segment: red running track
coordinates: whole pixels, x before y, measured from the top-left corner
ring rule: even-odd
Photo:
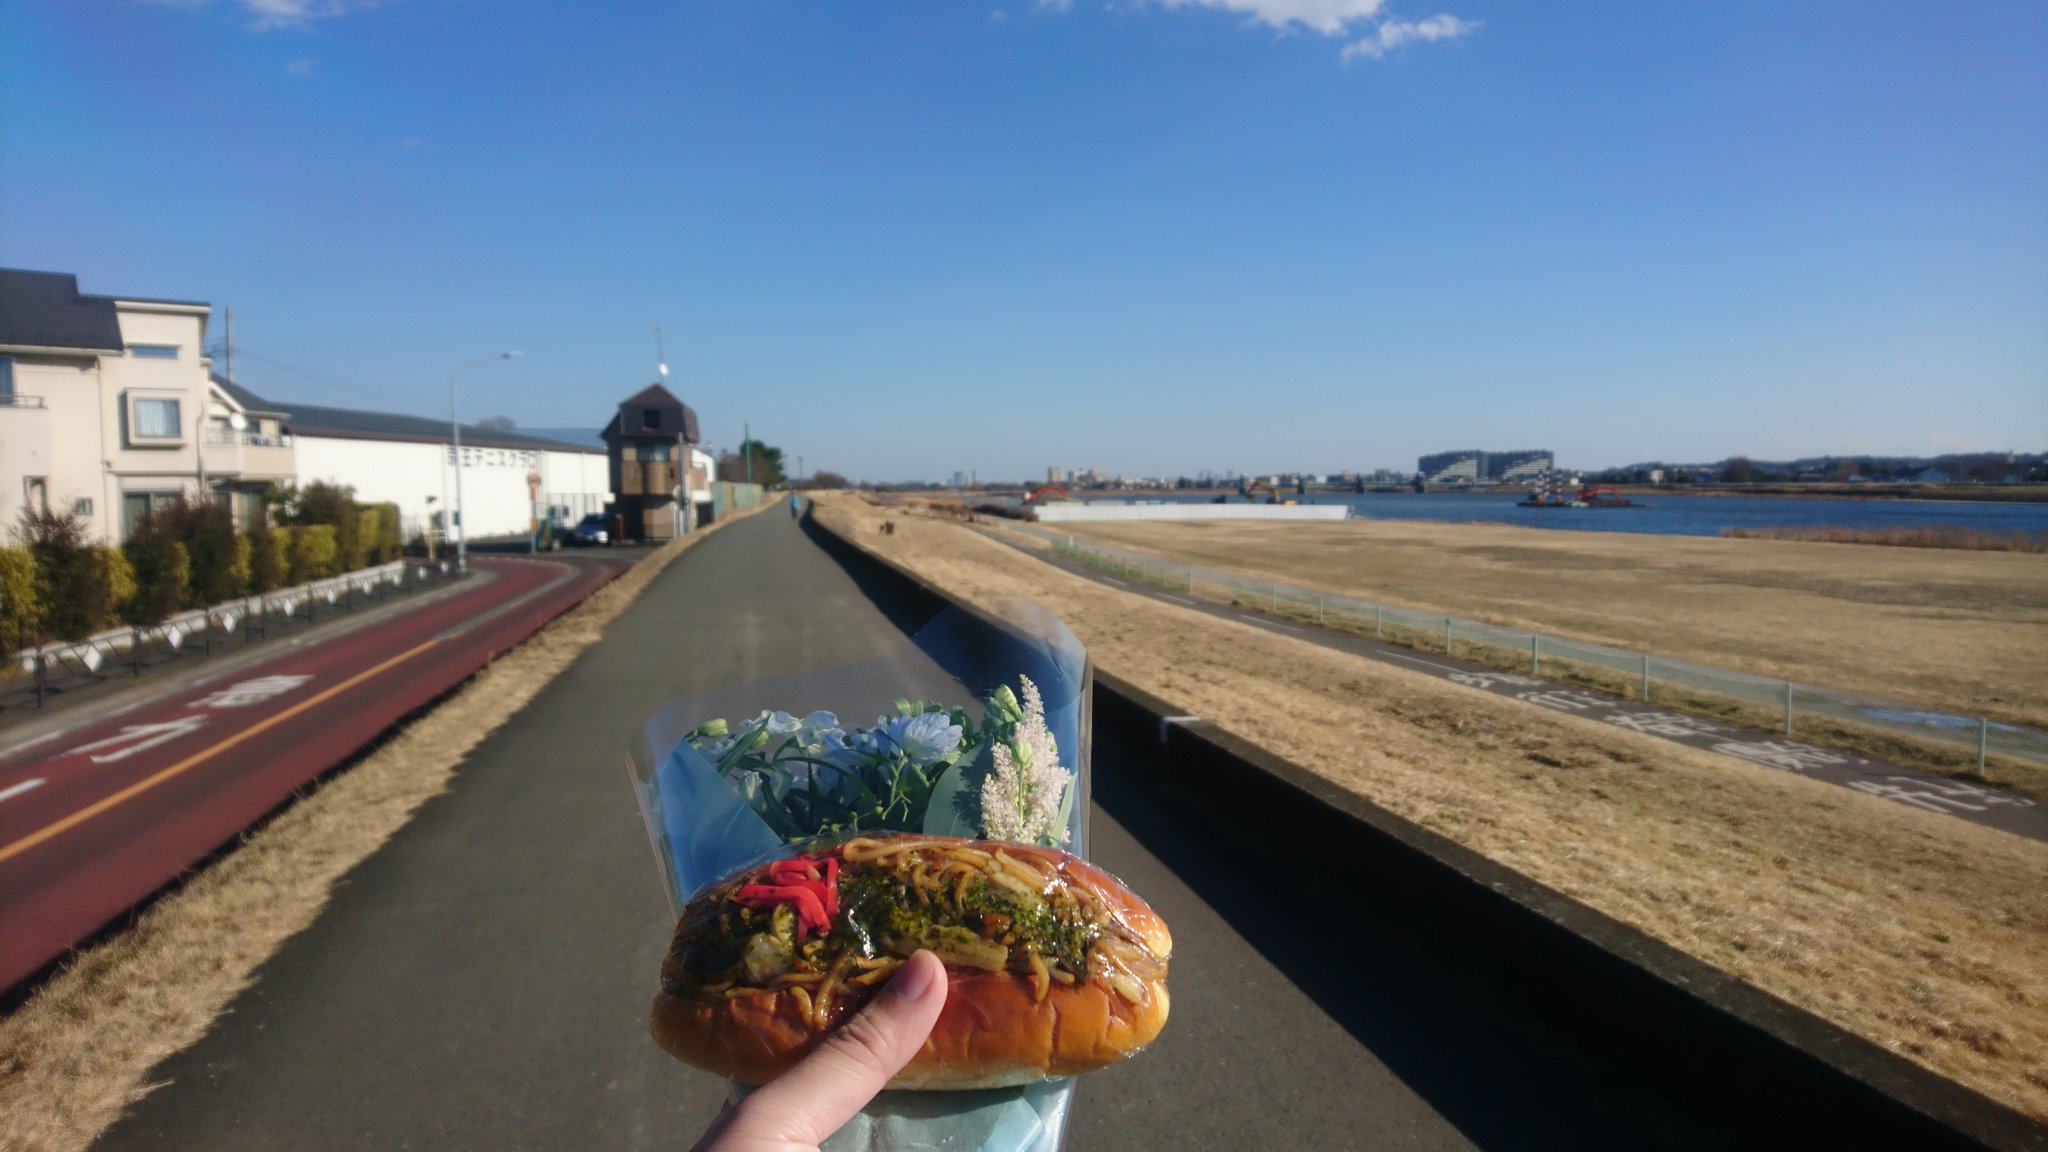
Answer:
[[[0,761],[0,990],[40,970],[165,885],[289,798],[294,790],[344,762],[408,714],[444,693],[625,570],[625,564],[478,559],[472,563],[497,578],[360,629],[278,655],[201,687],[180,691],[105,721],[93,722]]]

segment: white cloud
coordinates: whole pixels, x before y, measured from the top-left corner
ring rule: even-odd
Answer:
[[[287,74],[296,78],[309,78],[315,74],[317,67],[317,60],[312,57],[288,62],[284,69]]]
[[[262,29],[295,26],[340,16],[363,8],[374,6],[375,0],[237,0],[256,20],[256,27]]]
[[[244,11],[254,19],[253,27],[258,30],[300,26],[377,6],[384,0],[229,0],[231,5]],[[214,0],[144,0],[148,2],[196,10],[213,6]]]
[[[1286,31],[1297,26],[1327,35],[1344,34],[1357,24],[1369,22],[1378,17],[1387,0],[1155,0],[1167,8],[1204,7],[1243,13],[1255,22]]]
[[[1437,14],[1418,21],[1389,20],[1377,26],[1370,34],[1346,47],[1342,53],[1343,59],[1365,58],[1379,59],[1401,46],[1414,42],[1431,42],[1457,39],[1477,31],[1483,26],[1483,21],[1467,20],[1445,14]]]

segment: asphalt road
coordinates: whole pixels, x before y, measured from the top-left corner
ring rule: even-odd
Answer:
[[[170,881],[318,776],[343,762],[397,720],[434,699],[622,570],[624,565],[489,560],[478,561],[490,577],[436,600],[406,606],[386,619],[252,661],[228,674],[157,695],[140,706],[80,722],[0,760],[0,989],[33,974]]]
[[[316,924],[284,947],[201,1043],[167,1061],[150,1078],[165,1084],[101,1141],[101,1148],[688,1148],[721,1104],[723,1084],[668,1059],[646,1035],[646,1016],[671,922],[627,780],[623,750],[634,727],[677,695],[721,685],[863,661],[900,645],[906,612],[871,597],[784,516],[745,520],[699,546],[661,576],[595,647],[472,755],[451,788],[348,879]],[[1359,921],[1341,903],[1287,885],[1283,866],[1200,812],[1167,806],[1114,769],[1131,750],[1098,744],[1093,855],[1146,896],[1175,929],[1174,1017],[1151,1052],[1082,1081],[1070,1148],[1629,1148],[1730,1145],[1709,1113],[1535,1031],[1458,962]]]

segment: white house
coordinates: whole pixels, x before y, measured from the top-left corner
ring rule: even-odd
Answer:
[[[233,499],[238,517],[253,515],[264,487],[295,475],[292,446],[274,414],[249,411],[211,381],[203,346],[210,306],[206,303],[81,294],[70,274],[0,269],[0,526],[11,530],[24,508],[74,513],[87,523],[93,539],[117,545],[146,513],[175,496],[208,492]]]

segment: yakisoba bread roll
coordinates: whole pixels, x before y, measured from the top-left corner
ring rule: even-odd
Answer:
[[[763,1083],[785,1070],[852,1013],[920,947],[934,951],[950,970],[948,1000],[926,1045],[890,1085],[897,1088],[966,1089],[1006,1086],[1091,1071],[1127,1057],[1156,1038],[1169,1014],[1166,975],[1172,940],[1163,920],[1115,878],[1062,851],[1020,845],[917,836],[852,840],[832,850],[756,867],[692,899],[679,922],[653,1009],[652,1032],[667,1051],[692,1065],[748,1083]]]

